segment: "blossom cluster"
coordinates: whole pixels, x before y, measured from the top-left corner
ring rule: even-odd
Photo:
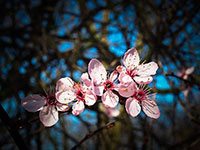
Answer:
[[[135,117],[139,114],[142,109],[145,114],[150,117],[156,119],[160,116],[160,112],[158,107],[155,101],[155,94],[151,94],[150,88],[146,86],[153,80],[152,76],[155,75],[158,68],[158,65],[154,62],[140,64],[140,60],[138,52],[135,48],[130,48],[125,54],[122,60],[122,65],[116,67],[116,69],[110,73],[107,72],[105,67],[99,60],[95,59],[90,60],[88,67],[88,72],[82,74],[78,84],[69,77],[62,78],[57,81],[56,86],[56,92],[52,94],[45,96],[41,96],[37,94],[31,95],[26,97],[22,100],[22,104],[24,108],[28,111],[33,112],[40,111],[39,114],[40,119],[44,126],[52,126],[58,121],[59,115],[58,111],[67,111],[72,110],[72,115],[78,115],[84,111],[85,105],[90,106],[94,105],[99,98],[105,107],[112,110],[112,109],[116,108],[120,100],[124,100],[125,108],[126,112],[133,117]]]

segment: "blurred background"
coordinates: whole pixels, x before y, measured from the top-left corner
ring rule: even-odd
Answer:
[[[1,0],[0,5],[0,80],[0,100],[1,106],[0,117],[0,149],[17,149],[25,143],[30,149],[39,150],[70,149],[79,143],[88,133],[95,133],[90,137],[77,147],[83,149],[185,149],[192,149],[196,150],[200,148],[200,11],[200,4],[198,0],[142,0],[138,1],[132,0],[38,0]],[[51,128],[44,128],[38,119],[38,113],[28,113],[21,105],[21,99],[28,95],[37,93],[42,94],[55,86],[57,79],[68,76],[78,82],[82,73],[87,71],[87,65],[91,58],[97,58],[104,64],[108,71],[112,71],[120,63],[124,53],[131,47],[137,47],[143,62],[155,61],[160,65],[153,82],[150,85],[157,94],[157,102],[161,112],[160,118],[156,120],[150,119],[142,113],[135,118],[128,116],[122,104],[114,111],[104,109],[99,103],[87,109],[79,116],[74,116],[69,113],[61,113],[59,122]],[[106,124],[114,121],[113,126],[105,127]],[[13,136],[18,137],[17,141],[13,140]]]

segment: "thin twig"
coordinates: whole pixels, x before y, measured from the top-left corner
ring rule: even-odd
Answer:
[[[71,148],[73,149],[70,150],[76,150],[80,145],[81,147],[81,144],[85,142],[87,140],[91,138],[91,137],[105,129],[109,129],[113,127],[115,125],[115,121],[113,122],[111,122],[107,124],[106,125],[101,127],[94,131],[86,135],[78,144]]]
[[[173,73],[169,73],[165,75],[168,76],[174,77],[181,80],[186,83],[192,86],[195,85],[199,86],[200,88],[200,84],[199,83],[192,80],[190,80],[184,79],[178,76]]]

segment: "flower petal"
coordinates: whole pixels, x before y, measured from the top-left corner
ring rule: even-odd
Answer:
[[[58,119],[59,120],[58,116],[58,112],[55,107],[56,106],[44,106],[44,108],[40,111],[39,116],[40,120],[43,124],[44,126],[48,127],[52,126],[57,123]]]
[[[119,101],[119,97],[111,91],[109,90],[107,91],[103,94],[103,95],[101,99],[102,99],[102,103],[107,107],[113,108],[116,107]]]
[[[27,111],[32,112],[36,112],[42,109],[45,104],[46,104],[46,100],[45,97],[41,97],[40,95],[36,94],[32,95],[31,95],[24,98],[21,103],[22,103],[22,105]]]
[[[159,108],[158,107],[155,101],[153,100],[148,100],[150,99],[146,100],[143,100],[142,103],[142,108],[144,112],[148,117],[156,119],[159,118],[160,114]]]
[[[81,82],[83,82],[86,86],[90,86],[91,84],[91,79],[90,81],[88,73],[83,73],[81,76]]]
[[[93,104],[96,102],[97,98],[95,94],[92,93],[94,92],[88,91],[85,95],[85,104],[89,106],[95,105]]]
[[[68,90],[64,92],[60,91],[56,92],[56,95],[55,93],[57,101],[63,104],[67,104],[73,101],[76,97],[76,96],[75,92],[71,90]]]
[[[72,114],[74,115],[78,115],[84,111],[85,107],[83,102],[81,101],[77,101],[79,102],[74,103],[72,109]]]
[[[118,78],[120,82],[120,83],[125,84],[132,82],[133,82],[133,80],[130,76],[123,72],[121,73],[120,74]]]
[[[185,72],[185,74],[189,75],[193,73],[194,71],[194,67],[189,67],[191,68],[187,68]]]
[[[97,85],[101,84],[107,80],[107,73],[105,68],[101,62],[96,59],[92,59],[89,63],[88,68],[88,72],[91,78],[95,85]]]
[[[110,74],[109,80],[113,82],[114,82],[115,79],[116,81],[118,74],[118,72],[116,70],[114,71]]]
[[[98,96],[102,96],[103,94],[104,86],[93,86],[93,90],[96,95]]]
[[[131,84],[120,84],[118,89],[118,93],[122,96],[125,97],[129,97],[133,95],[136,90],[136,85],[133,81]]]
[[[126,101],[125,107],[128,114],[129,114],[133,117],[135,117],[140,113],[141,109],[140,105],[139,105],[138,101],[133,98],[128,98]]]
[[[71,78],[67,77],[63,78],[62,78],[57,81],[56,86],[56,91],[65,91],[73,88],[74,82]]]
[[[153,78],[150,76],[142,77],[144,76],[136,76],[133,78],[135,81],[136,82],[139,84],[150,84],[148,83],[152,82]]]
[[[151,63],[143,64],[139,65],[136,69],[137,71],[137,75],[142,76],[146,76],[155,75],[158,68],[158,67],[157,63],[153,62],[149,62]]]
[[[56,105],[57,111],[63,111],[61,112],[68,111],[70,109],[69,105],[58,103]]]
[[[128,69],[132,70],[139,65],[140,60],[137,50],[134,48],[132,48],[128,50],[125,54],[123,58],[123,61],[122,61],[125,67]]]

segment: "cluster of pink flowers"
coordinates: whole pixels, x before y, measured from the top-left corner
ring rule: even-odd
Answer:
[[[39,116],[42,123],[46,126],[51,126],[55,124],[58,120],[59,116],[58,111],[68,111],[72,108],[72,115],[78,115],[84,111],[85,105],[90,106],[94,105],[99,97],[105,107],[111,110],[115,108],[119,104],[119,100],[122,99],[124,100],[126,112],[133,117],[138,115],[142,109],[146,115],[152,118],[157,118],[161,115],[158,107],[155,101],[155,94],[150,94],[150,89],[146,86],[153,80],[152,75],[155,75],[158,68],[158,65],[154,62],[140,64],[140,59],[137,50],[134,48],[130,48],[125,54],[122,61],[122,65],[117,67],[114,71],[108,74],[103,64],[97,59],[93,59],[89,62],[88,67],[88,73],[83,73],[79,83],[74,82],[71,78],[68,77],[62,78],[57,81],[55,94],[48,95],[44,97],[37,94],[33,95],[27,97],[22,100],[22,104],[27,111],[33,112],[40,111]]]

